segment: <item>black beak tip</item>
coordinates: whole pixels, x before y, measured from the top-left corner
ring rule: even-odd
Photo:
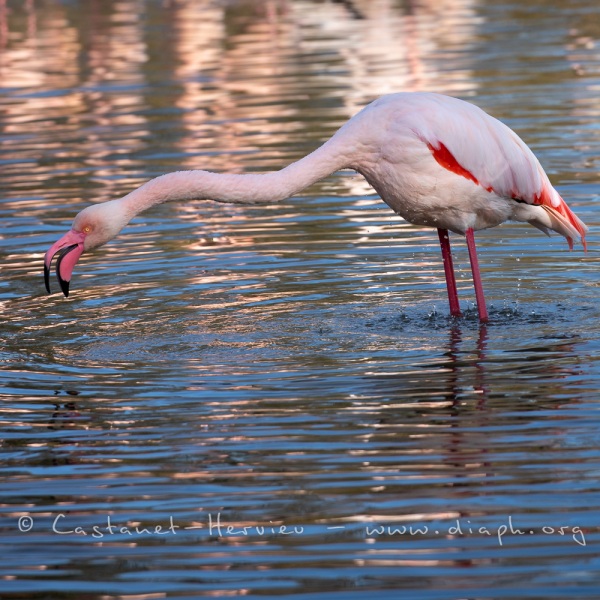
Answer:
[[[64,280],[59,277],[60,278],[58,278],[61,289],[65,297],[69,297],[69,286],[70,282]]]
[[[50,285],[50,270],[46,264],[44,264],[44,276],[45,286],[48,294],[51,294]]]

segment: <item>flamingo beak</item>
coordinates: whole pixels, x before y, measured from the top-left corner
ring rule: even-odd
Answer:
[[[44,277],[46,289],[50,294],[50,267],[54,255],[58,253],[56,265],[56,272],[61,289],[66,298],[69,296],[69,286],[73,269],[84,250],[85,233],[71,230],[55,243],[51,247],[45,255],[44,264]]]

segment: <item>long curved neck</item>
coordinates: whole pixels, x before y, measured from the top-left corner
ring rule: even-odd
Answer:
[[[222,174],[199,170],[174,172],[152,179],[120,200],[125,206],[126,212],[132,217],[154,205],[165,202],[198,199],[209,199],[222,202],[248,204],[277,202],[293,195],[326,176],[352,164],[342,137],[338,133],[327,142],[310,154],[279,171],[260,174]]]

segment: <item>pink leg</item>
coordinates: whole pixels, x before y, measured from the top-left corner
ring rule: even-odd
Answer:
[[[438,234],[440,242],[442,254],[447,287],[450,308],[451,316],[461,316],[458,296],[450,245],[448,229],[444,229],[438,228]]]
[[[477,304],[480,322],[484,323],[488,322],[488,316],[481,279],[476,250],[473,229],[469,228],[465,233],[470,260]]]

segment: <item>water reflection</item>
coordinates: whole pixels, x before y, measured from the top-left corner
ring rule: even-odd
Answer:
[[[380,0],[351,8],[351,4],[299,2],[236,4],[225,7],[188,1],[164,5],[135,1],[112,3],[89,2],[86,11],[85,46],[77,33],[79,14],[62,3],[48,3],[40,10],[31,1],[0,14],[6,41],[0,68],[4,88],[61,90],[60,94],[34,94],[9,106],[16,133],[40,132],[32,114],[61,127],[61,142],[51,154],[50,136],[37,146],[60,163],[72,139],[85,163],[69,165],[84,174],[90,183],[102,185],[100,200],[115,196],[153,172],[151,163],[159,157],[163,170],[170,157],[176,167],[235,171],[241,168],[277,169],[299,155],[289,153],[297,139],[302,148],[311,149],[332,133],[335,128],[375,96],[400,89],[433,89],[460,92],[472,89],[468,72],[455,69],[446,75],[431,68],[440,61],[439,47],[456,51],[469,46],[472,9],[468,2],[421,3],[406,14],[389,0]],[[135,157],[144,150],[148,136],[164,133],[147,116],[169,112],[170,121],[181,121],[181,125],[169,128],[168,133],[179,153]],[[297,117],[306,117],[327,99],[339,98],[344,107],[322,124],[310,121],[300,129]],[[146,32],[146,23],[162,23],[168,44]],[[143,83],[156,84],[161,93],[146,96]],[[43,13],[39,28],[33,26],[38,10]],[[28,26],[15,18],[24,10]],[[122,177],[134,167],[136,171],[133,180]],[[334,24],[321,36],[323,24]],[[460,18],[464,27],[455,27]]]
[[[90,562],[108,561],[122,577],[142,583],[141,572],[119,567],[120,554],[165,566],[164,582],[181,581],[202,563],[212,578],[223,568],[244,572],[241,563],[250,555],[262,579],[279,589],[273,553],[279,566],[308,573],[302,554],[307,549],[351,582],[353,568],[375,578],[380,568],[399,585],[413,576],[386,569],[408,566],[428,569],[429,574],[472,566],[476,577],[496,579],[524,552],[547,553],[549,538],[541,533],[542,526],[575,526],[583,521],[560,517],[560,499],[545,499],[548,512],[541,516],[531,493],[543,494],[553,469],[559,468],[567,478],[577,476],[566,463],[548,462],[544,457],[557,452],[556,440],[568,430],[564,400],[572,374],[573,340],[520,349],[523,354],[536,356],[527,369],[519,370],[527,361],[508,349],[498,354],[498,326],[468,328],[455,325],[440,332],[444,341],[428,361],[378,356],[352,372],[330,368],[315,377],[311,369],[297,373],[298,363],[270,362],[252,370],[240,364],[221,365],[221,375],[202,368],[200,359],[186,364],[186,381],[156,356],[145,361],[144,388],[135,387],[141,367],[134,363],[88,373],[84,383],[84,360],[69,363],[81,381],[79,397],[70,400],[64,395],[29,403],[28,411],[18,416],[10,406],[3,414],[3,426],[9,425],[6,468],[18,470],[4,486],[4,494],[22,494],[29,500],[4,507],[12,517],[2,527],[7,541],[22,546],[27,538],[14,534],[12,523],[25,512],[34,515],[39,541],[30,561],[52,548],[64,557],[55,575],[76,575],[79,581],[93,580],[95,569],[74,552],[85,552]],[[109,514],[113,524],[133,529],[168,525],[170,517],[181,529],[176,536],[158,538],[108,534],[101,545],[67,535],[43,536],[40,530],[61,515],[60,530],[104,528]],[[545,387],[531,404],[511,394],[532,379]],[[255,527],[284,526],[303,531],[293,539],[256,534]],[[535,529],[527,538],[504,533],[505,547],[497,544],[498,528],[507,524],[509,514],[515,527]],[[416,537],[378,532],[382,526],[397,532],[402,526],[428,529]],[[572,555],[575,545],[553,547],[547,563]],[[328,576],[320,572],[312,575],[327,589]],[[48,420],[43,430],[31,437],[44,415]],[[476,535],[480,526],[494,532],[491,536]],[[260,367],[271,373],[269,378],[255,376]],[[259,587],[250,569],[248,585]],[[419,348],[409,342],[406,353]],[[476,568],[486,564],[486,575]],[[535,418],[523,418],[533,409]],[[556,386],[550,402],[550,385]]]
[[[531,399],[544,400],[555,398],[568,397],[572,378],[580,373],[577,364],[576,338],[567,335],[565,340],[549,340],[532,347],[506,348],[500,355],[496,352],[488,353],[489,337],[488,326],[479,327],[475,341],[471,330],[465,335],[463,328],[458,324],[448,326],[449,338],[444,350],[440,347],[431,361],[414,361],[409,368],[402,364],[402,369],[396,373],[385,370],[379,365],[368,374],[368,380],[374,384],[373,391],[386,400],[379,406],[389,408],[387,402],[392,400],[394,406],[404,407],[408,405],[404,399],[409,398],[427,408],[434,406],[440,409],[460,410],[465,407],[484,409],[488,401],[513,397],[521,402]],[[493,327],[513,327],[522,320],[522,316],[512,317],[500,316],[496,313]],[[524,386],[524,381],[536,382],[535,387]]]

